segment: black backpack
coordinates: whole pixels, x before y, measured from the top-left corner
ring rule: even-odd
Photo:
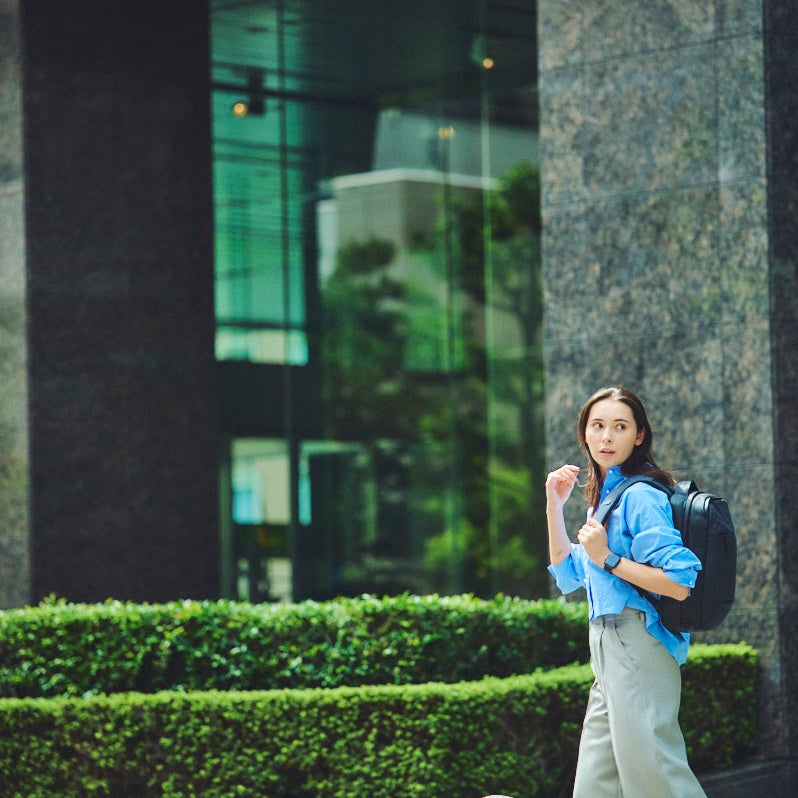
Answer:
[[[638,482],[643,482],[668,493],[673,514],[674,526],[680,531],[684,545],[697,555],[702,564],[695,586],[686,600],[680,601],[664,596],[658,599],[640,588],[639,592],[655,606],[664,625],[671,630],[683,632],[710,630],[718,626],[728,614],[735,597],[736,567],[736,539],[732,519],[725,499],[700,491],[693,481],[681,481],[674,487],[667,486],[648,476],[640,475],[628,478],[613,489],[599,507],[595,516],[603,525],[625,489]]]

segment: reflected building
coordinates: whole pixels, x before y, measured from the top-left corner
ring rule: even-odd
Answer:
[[[232,511],[221,519],[224,593],[265,600],[376,592],[472,590],[484,594],[500,589],[532,595],[545,588],[533,569],[541,549],[530,480],[543,464],[539,432],[541,372],[529,369],[530,359],[540,364],[540,318],[527,311],[540,306],[537,202],[523,210],[527,218],[510,218],[508,188],[538,192],[533,5],[400,4],[389,9],[341,3],[319,7],[218,3],[211,12],[216,246],[216,355],[219,362],[224,460],[229,478],[221,481],[222,505]],[[261,394],[240,417],[242,384],[258,385]],[[511,278],[505,261],[516,254]]]

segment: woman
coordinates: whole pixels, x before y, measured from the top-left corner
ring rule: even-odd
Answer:
[[[546,482],[547,512],[551,572],[564,594],[584,586],[589,604],[591,665],[595,676],[583,725],[573,797],[578,798],[696,798],[705,795],[687,762],[683,737],[678,722],[681,687],[680,666],[686,659],[690,636],[665,629],[655,608],[636,588],[684,601],[695,583],[700,561],[683,543],[674,525],[667,493],[642,482],[627,488],[604,526],[593,517],[593,509],[626,476],[647,474],[668,485],[675,484],[671,475],[657,466],[652,455],[652,432],[643,404],[635,394],[621,386],[598,390],[583,406],[578,419],[578,439],[587,456],[587,519],[578,532],[578,545],[571,542],[566,532],[563,509],[575,486],[580,467],[567,464],[549,473]]]

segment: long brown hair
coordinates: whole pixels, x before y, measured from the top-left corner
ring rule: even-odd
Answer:
[[[597,507],[600,499],[603,480],[598,463],[592,458],[586,440],[586,430],[591,408],[597,402],[607,399],[621,401],[631,409],[638,432],[642,430],[644,434],[642,443],[635,446],[630,456],[621,466],[622,473],[627,477],[642,474],[651,476],[667,485],[676,484],[671,472],[659,467],[654,460],[652,453],[652,445],[653,437],[651,427],[643,404],[639,397],[631,391],[621,386],[613,386],[598,390],[589,398],[580,410],[578,421],[578,440],[588,459],[588,479],[585,491],[588,506]]]

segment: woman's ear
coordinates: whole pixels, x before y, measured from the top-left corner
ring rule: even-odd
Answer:
[[[635,445],[637,446],[641,445],[643,441],[645,438],[645,433],[646,431],[645,426],[638,434],[635,440]]]

